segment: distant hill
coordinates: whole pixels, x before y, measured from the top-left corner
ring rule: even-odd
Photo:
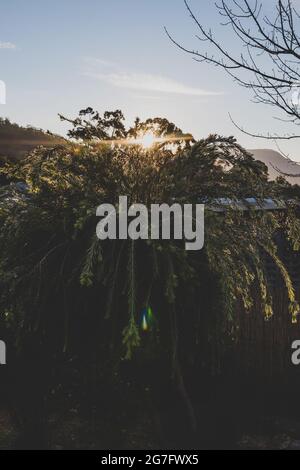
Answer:
[[[263,149],[255,149],[248,151],[253,154],[254,158],[261,161],[267,165],[269,169],[269,174],[271,179],[277,178],[281,174],[274,168],[277,168],[284,173],[289,174],[300,174],[300,165],[292,162],[285,158],[278,152],[273,150]],[[300,185],[300,177],[285,177],[291,184],[296,184]]]
[[[0,118],[0,160],[13,159],[19,159],[25,156],[29,152],[38,146],[42,145],[47,146],[53,146],[63,141],[61,137],[52,134],[29,126],[27,127],[23,127],[11,122],[7,119]]]

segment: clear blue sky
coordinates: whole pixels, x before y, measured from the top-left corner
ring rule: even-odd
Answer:
[[[229,111],[236,120],[252,131],[280,131],[280,123],[272,122],[273,109],[249,103],[251,96],[247,90],[239,88],[221,71],[204,64],[197,63],[170,43],[163,29],[164,24],[184,44],[198,46],[194,36],[197,31],[187,14],[182,0],[10,0],[1,3],[0,60],[1,65],[0,79],[5,81],[7,86],[7,104],[0,106],[1,115],[21,124],[29,124],[63,134],[67,128],[58,120],[57,113],[75,116],[79,109],[91,106],[101,111],[121,108],[130,122],[137,116],[143,118],[157,116],[167,117],[185,130],[200,138],[212,133],[227,135],[234,134],[242,144],[249,148],[274,148],[271,142],[257,141],[238,132],[231,123],[228,116]],[[220,21],[212,0],[191,0],[190,2],[202,23],[212,26],[231,49],[235,50],[236,44],[223,29],[217,26]],[[296,145],[290,144],[289,149],[297,159]]]

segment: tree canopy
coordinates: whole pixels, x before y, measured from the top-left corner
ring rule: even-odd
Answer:
[[[231,137],[227,138],[216,135],[197,141],[164,119],[149,119],[143,122],[137,119],[133,127],[126,129],[121,111],[100,114],[87,107],[76,120],[69,120],[73,126],[69,134],[72,140],[51,148],[39,147],[20,162],[7,164],[1,171],[11,183],[1,189],[0,210],[1,281],[0,316],[6,327],[18,332],[18,344],[22,345],[25,335],[36,335],[54,351],[78,351],[93,340],[103,355],[131,358],[137,348],[143,346],[144,351],[168,351],[172,359],[178,361],[178,321],[194,322],[189,343],[196,345],[202,333],[196,319],[201,315],[207,275],[212,276],[215,284],[219,320],[224,335],[232,335],[237,305],[242,303],[244,310],[251,310],[258,292],[261,315],[268,319],[273,315],[272,297],[264,260],[267,256],[280,272],[286,288],[291,321],[297,322],[299,308],[290,276],[277,251],[278,232],[293,249],[299,249],[300,228],[295,205],[289,201],[294,189],[281,179],[270,183],[265,165],[257,161]],[[116,204],[120,195],[127,195],[131,203],[205,203],[207,207],[205,219],[205,248],[199,252],[186,252],[181,241],[139,240],[98,240],[96,236],[96,207],[103,202]],[[222,207],[222,201],[240,201],[256,197],[258,209],[245,212],[237,210],[229,204],[220,212],[208,209],[211,203]],[[265,198],[284,201],[287,209],[274,211],[259,210]],[[137,138],[151,130],[158,139],[150,148],[143,147]]]

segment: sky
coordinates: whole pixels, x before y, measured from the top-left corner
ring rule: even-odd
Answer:
[[[201,43],[196,39],[197,29],[187,13],[183,0],[27,0],[1,0],[0,56],[0,80],[5,81],[7,92],[6,104],[0,104],[0,115],[23,125],[31,125],[64,135],[68,127],[58,119],[58,113],[74,118],[80,109],[90,106],[99,111],[122,109],[128,124],[132,123],[135,117],[166,117],[186,132],[190,132],[198,139],[213,133],[236,136],[239,142],[247,148],[276,148],[272,142],[256,139],[246,136],[235,128],[229,117],[229,112],[237,123],[254,132],[281,132],[283,124],[273,120],[274,110],[265,106],[251,103],[251,93],[247,90],[240,88],[220,69],[194,61],[191,56],[182,52],[171,43],[164,30],[164,25],[180,43],[193,48],[206,48],[205,43]],[[236,39],[219,24],[221,20],[212,0],[190,0],[190,5],[203,24],[211,27],[228,49],[238,52]],[[282,144],[283,151],[289,153],[293,159],[300,160],[296,142]],[[268,0],[266,8],[271,8],[274,1]]]

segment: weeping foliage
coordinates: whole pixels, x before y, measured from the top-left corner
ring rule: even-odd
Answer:
[[[296,322],[299,309],[292,280],[278,253],[276,241],[279,233],[293,249],[299,249],[300,226],[294,205],[283,211],[237,210],[227,204],[225,211],[208,210],[212,204],[222,206],[222,200],[240,201],[255,196],[259,205],[265,197],[285,201],[290,187],[281,180],[269,182],[265,165],[253,159],[232,137],[226,138],[214,135],[196,142],[173,124],[161,119],[148,120],[144,123],[137,120],[133,128],[125,129],[122,112],[99,114],[88,108],[76,120],[68,120],[74,125],[69,137],[79,140],[52,148],[37,148],[23,161],[7,165],[2,171],[11,183],[1,189],[0,208],[0,278],[1,286],[0,309],[1,321],[15,332],[17,344],[21,347],[26,336],[35,334],[54,351],[79,351],[92,341],[96,346],[99,356],[131,359],[138,350],[154,354],[167,353],[174,365],[183,353],[182,341],[187,341],[190,348],[197,348],[201,341],[214,341],[208,331],[203,333],[203,319],[207,313],[205,299],[208,279],[213,279],[214,294],[211,299],[210,311],[215,309],[214,320],[217,326],[214,331],[222,340],[239,334],[235,328],[237,307],[241,302],[245,311],[251,311],[259,298],[260,311],[253,312],[268,319],[273,315],[274,308],[265,263],[266,256],[278,267],[287,291],[290,315],[286,322]],[[180,241],[136,240],[99,241],[96,237],[96,207],[103,203],[117,204],[120,195],[127,195],[130,203],[190,203],[205,202],[207,206],[205,221],[205,248],[199,252],[187,252]],[[125,140],[150,131],[166,140],[160,140],[149,149],[137,145],[127,145]],[[26,190],[15,183],[26,182]]]

